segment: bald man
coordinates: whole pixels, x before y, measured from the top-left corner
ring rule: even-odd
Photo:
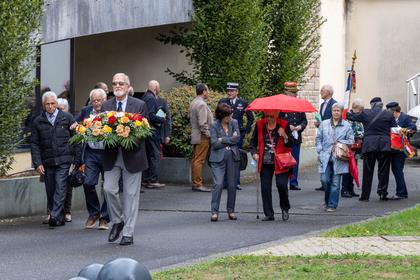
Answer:
[[[165,113],[159,111],[159,105],[158,98],[157,94],[160,87],[159,83],[155,80],[151,80],[148,84],[148,88],[144,95],[143,95],[142,99],[146,104],[149,112],[148,119],[150,124],[154,129],[153,134],[146,139],[146,149],[147,157],[149,168],[143,173],[142,184],[143,187],[151,189],[156,188],[161,188],[165,186],[165,185],[158,182],[158,167],[160,159],[160,143],[161,145],[160,135],[158,132],[165,123]]]

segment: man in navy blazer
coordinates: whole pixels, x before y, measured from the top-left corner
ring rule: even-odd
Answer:
[[[396,200],[408,198],[408,194],[403,171],[405,162],[406,155],[401,151],[393,150],[391,154],[391,169],[394,175],[396,183],[396,195],[390,198]],[[417,127],[412,121],[411,117],[401,112],[401,108],[397,102],[391,102],[386,105],[386,108],[392,113],[398,127],[409,129],[416,133]]]
[[[328,85],[323,85],[320,91],[321,98],[324,100],[320,107],[319,113],[321,117],[321,121],[329,119],[331,119],[332,115],[332,105],[337,102],[336,100],[332,98],[333,94],[334,94],[334,90],[332,86],[327,84]],[[321,187],[317,188],[314,189],[318,191],[323,191],[325,190],[323,186],[321,184]],[[315,126],[319,128],[320,122],[315,121]]]

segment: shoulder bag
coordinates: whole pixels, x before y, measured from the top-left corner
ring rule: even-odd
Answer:
[[[272,147],[274,154],[274,160],[280,169],[290,169],[295,167],[297,163],[293,156],[292,156],[291,152],[280,153],[276,153],[275,149],[274,148],[274,144],[272,139],[271,134],[268,128],[268,125],[266,125],[267,130],[270,142],[271,142]]]

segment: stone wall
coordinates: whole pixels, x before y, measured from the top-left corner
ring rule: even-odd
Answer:
[[[309,101],[317,109],[319,108],[319,104],[320,96],[319,98],[320,82],[320,58],[312,65],[308,71],[305,76],[305,80],[309,80],[306,84],[300,87],[299,96]],[[314,120],[315,113],[307,113],[308,125],[303,134],[303,147],[307,147],[310,148],[315,146],[316,128],[314,124]]]

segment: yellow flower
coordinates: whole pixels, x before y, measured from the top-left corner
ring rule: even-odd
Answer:
[[[78,131],[80,134],[84,134],[86,131],[86,127],[82,126],[80,126],[78,127]]]
[[[108,118],[116,114],[115,113],[114,111],[111,111],[107,113],[107,116]]]
[[[117,134],[121,134],[124,130],[124,126],[122,125],[118,125],[116,129]]]
[[[142,125],[142,121],[136,120],[135,122],[135,126],[141,126]]]
[[[122,116],[120,120],[122,124],[123,122],[124,124],[129,122],[130,121],[128,117],[127,116],[123,116],[123,118]]]
[[[106,125],[103,127],[103,131],[106,133],[112,133],[112,128],[110,126]]]
[[[96,136],[100,135],[100,129],[93,129],[92,131],[92,135]]]

